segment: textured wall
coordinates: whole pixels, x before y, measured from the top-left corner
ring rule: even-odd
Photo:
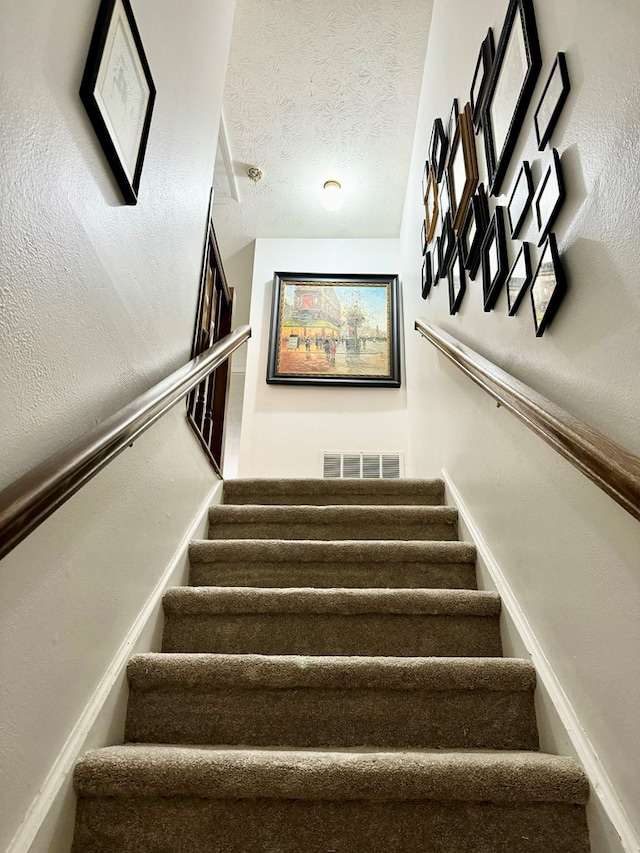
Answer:
[[[498,39],[507,6],[506,0],[436,0],[402,234],[411,448],[419,473],[432,474],[446,466],[501,565],[632,821],[640,831],[640,722],[640,671],[634,657],[640,641],[640,525],[443,359],[412,329],[415,316],[425,316],[632,451],[639,453],[638,404],[640,397],[640,317],[639,262],[635,237],[640,229],[640,148],[638,144],[640,59],[636,47],[640,8],[634,0],[615,3],[534,0],[544,66],[502,192],[508,193],[520,159],[534,160],[534,178],[541,172],[533,131],[533,113],[558,49],[566,51],[572,90],[551,142],[560,152],[568,195],[555,229],[569,279],[569,291],[552,326],[542,339],[535,339],[530,306],[525,301],[516,317],[508,317],[504,292],[490,315],[483,312],[480,277],[470,282],[459,315],[449,316],[446,282],[440,284],[426,303],[420,299],[420,182],[433,117],[447,117],[454,95],[466,103],[480,43],[491,25]],[[485,173],[482,139],[478,138],[481,178]]]
[[[256,241],[251,310],[252,337],[248,346],[239,471],[240,477],[265,476],[315,477],[321,473],[321,451],[407,451],[406,400],[404,386],[399,389],[331,387],[280,386],[265,384],[273,275],[276,270],[335,273],[394,273],[399,271],[399,245],[397,240],[349,240],[261,239]]]
[[[199,280],[207,207],[234,6],[233,0],[134,0],[133,6],[158,92],[137,207],[125,207],[77,93],[98,8],[98,0],[1,0],[0,200],[0,488],[184,363],[189,355]],[[0,730],[1,778],[12,781],[0,792],[0,848],[5,849],[95,687],[215,481],[177,408],[0,564]]]

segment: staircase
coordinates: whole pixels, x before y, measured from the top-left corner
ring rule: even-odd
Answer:
[[[78,798],[74,853],[387,853],[587,853],[589,846],[584,806],[589,790],[583,771],[570,759],[539,753],[533,698],[536,674],[528,661],[501,658],[499,596],[475,589],[475,547],[457,540],[457,510],[442,506],[443,483],[423,480],[377,481],[247,480],[224,483],[224,505],[210,509],[210,540],[192,543],[190,586],[166,592],[163,652],[133,657],[128,670],[130,693],[124,745],[91,751],[79,763],[74,777]]]

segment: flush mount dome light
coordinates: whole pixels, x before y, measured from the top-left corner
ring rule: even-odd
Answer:
[[[340,208],[343,200],[342,195],[342,188],[340,182],[332,179],[325,182],[323,186],[323,190],[321,199],[323,207],[329,211],[334,211]]]

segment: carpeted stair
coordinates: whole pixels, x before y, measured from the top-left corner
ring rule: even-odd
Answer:
[[[78,800],[74,853],[382,853],[589,853],[584,804],[589,790],[584,773],[572,760],[539,753],[533,698],[536,674],[528,661],[501,658],[498,596],[475,589],[475,548],[457,541],[457,511],[444,507],[441,481],[246,480],[224,483],[224,505],[211,510],[210,540],[192,543],[190,587],[168,590],[164,600],[166,617],[162,653],[134,656],[128,668],[130,691],[124,746],[95,750],[80,761],[74,774]]]

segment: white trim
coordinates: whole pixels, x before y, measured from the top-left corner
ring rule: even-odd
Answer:
[[[588,735],[581,725],[578,716],[537,639],[519,603],[474,519],[446,469],[442,469],[442,476],[461,519],[466,526],[478,552],[492,579],[506,609],[530,656],[540,682],[544,685],[580,761],[590,781],[594,792],[618,835],[626,853],[638,853],[640,849],[640,840],[624,809]]]
[[[35,839],[54,801],[75,765],[83,748],[84,743],[109,695],[125,668],[136,644],[153,613],[158,606],[171,577],[186,554],[190,542],[196,535],[205,518],[216,491],[222,488],[222,481],[217,481],[209,492],[188,530],[180,542],[167,567],[129,630],[102,678],[81,714],[45,780],[8,847],[5,853],[27,853]]]

